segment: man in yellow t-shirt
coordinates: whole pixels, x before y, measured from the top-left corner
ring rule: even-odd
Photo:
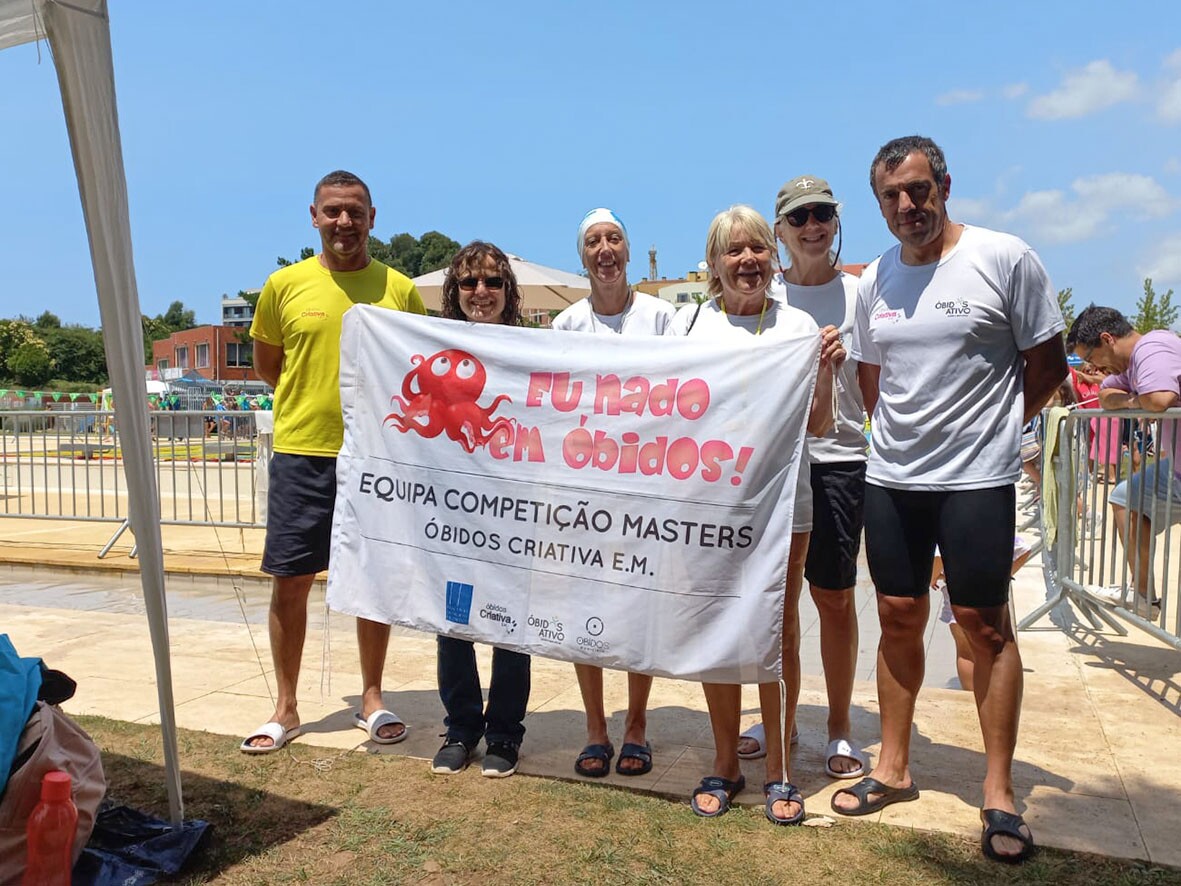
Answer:
[[[416,286],[402,274],[369,257],[366,244],[376,215],[367,185],[351,172],[330,172],[315,187],[311,218],[322,239],[321,253],[275,272],[268,278],[258,301],[251,329],[255,369],[275,389],[273,457],[270,466],[267,530],[262,570],[274,577],[268,625],[278,693],[273,717],[243,741],[241,751],[254,754],[275,752],[301,732],[296,693],[306,629],[307,601],[316,573],[328,567],[330,534],[335,495],[335,461],[344,438],[339,389],[340,338],[343,314],[354,304],[369,304],[422,314],[426,313]],[[353,722],[379,744],[400,742],[407,734],[403,721],[383,706],[381,683],[390,625],[358,618],[357,631],[363,686],[361,708]]]

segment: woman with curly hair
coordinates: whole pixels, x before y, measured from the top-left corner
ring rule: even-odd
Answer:
[[[473,642],[441,635],[437,637],[437,676],[440,695],[445,711],[445,741],[432,760],[432,772],[446,774],[460,773],[471,761],[482,737],[487,743],[481,774],[488,777],[508,777],[516,771],[530,686],[530,656],[497,647],[492,650],[492,669],[488,700],[485,708]],[[520,289],[506,254],[493,244],[473,240],[454,256],[443,283],[442,315],[449,319],[518,326],[522,324]]]

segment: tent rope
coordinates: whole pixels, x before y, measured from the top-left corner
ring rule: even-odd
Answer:
[[[204,505],[205,516],[214,531],[214,536],[228,574],[232,576],[231,582],[260,672],[264,680],[271,703],[276,705],[276,699],[266,672],[266,668],[248,617],[245,595],[240,579],[233,571],[228,557],[228,553],[209,505],[209,497],[198,473],[193,471],[193,481],[201,494]],[[308,765],[318,772],[329,772],[336,762],[364,747],[364,740],[353,747],[327,757],[303,759],[296,757],[289,743],[286,747],[287,755],[291,761],[300,765]],[[330,611],[325,598],[321,671],[321,704],[325,698],[325,682],[330,693],[331,678]]]

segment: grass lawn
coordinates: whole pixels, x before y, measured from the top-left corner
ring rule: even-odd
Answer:
[[[843,819],[831,828],[775,828],[758,809],[735,809],[715,821],[695,817],[684,800],[665,800],[605,786],[519,776],[506,779],[482,778],[476,766],[454,776],[432,776],[426,762],[399,756],[323,750],[300,743],[275,755],[250,757],[237,752],[238,738],[181,729],[179,737],[187,818],[210,821],[211,829],[178,882],[241,884],[499,884],[979,884],[1181,884],[1181,871],[1048,849],[1020,868],[985,861],[976,842]],[[77,718],[102,748],[111,799],[167,818],[159,728],[92,717]]]

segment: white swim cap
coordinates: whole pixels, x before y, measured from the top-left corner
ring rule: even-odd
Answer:
[[[627,232],[623,223],[612,210],[605,208],[597,208],[590,211],[585,215],[578,228],[576,245],[580,261],[583,256],[585,236],[588,229],[597,223],[611,223],[618,227],[622,234],[626,245],[630,248]]]

